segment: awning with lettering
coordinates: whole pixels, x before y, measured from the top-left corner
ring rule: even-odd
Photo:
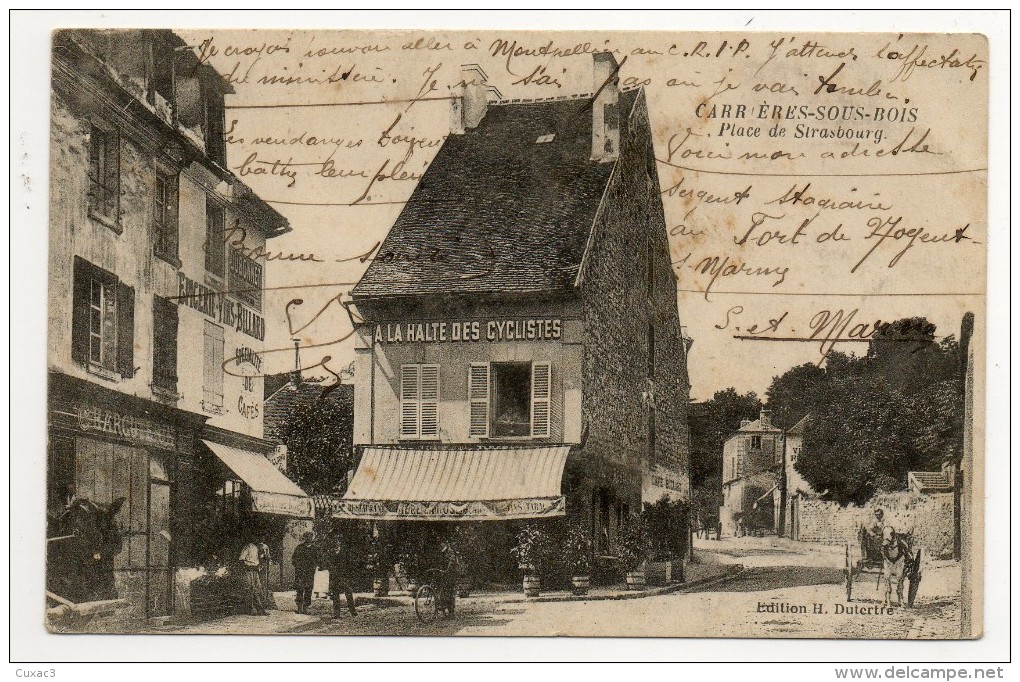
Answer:
[[[331,516],[338,518],[377,520],[422,520],[447,521],[499,520],[541,518],[565,515],[565,500],[561,492],[561,482],[570,445],[540,447],[484,446],[436,449],[397,447],[370,447],[366,449],[348,490],[342,498],[331,501]]]
[[[313,518],[312,500],[304,491],[282,473],[264,455],[210,441],[202,440],[204,444],[240,479],[251,489],[253,511],[263,513],[300,518]]]

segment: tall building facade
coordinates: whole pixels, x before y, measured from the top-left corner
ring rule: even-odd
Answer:
[[[71,30],[54,33],[51,111],[51,173],[49,338],[48,503],[54,519],[72,499],[108,504],[122,499],[115,520],[123,542],[112,560],[118,597],[129,599],[133,615],[157,617],[172,613],[175,571],[208,560],[211,526],[233,525],[237,536],[255,511],[284,516],[307,515],[301,492],[293,483],[286,493],[249,486],[254,471],[276,470],[266,457],[274,447],[263,439],[264,262],[257,258],[267,240],[290,230],[288,222],[227,169],[224,130],[224,96],[231,88],[211,67],[200,63],[182,39],[168,30],[103,31]]]

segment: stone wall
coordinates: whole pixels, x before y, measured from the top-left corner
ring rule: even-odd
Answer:
[[[850,506],[843,508],[836,504],[802,496],[790,504],[796,505],[796,525],[794,540],[832,544],[856,543],[858,530],[862,523],[871,524],[875,508],[881,508],[884,512],[885,523],[902,532],[912,533],[916,546],[923,548],[927,556],[934,558],[951,558],[953,550],[953,495],[949,493],[925,495],[905,491],[878,495],[863,507]]]

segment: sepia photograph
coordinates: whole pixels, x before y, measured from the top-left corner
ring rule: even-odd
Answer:
[[[90,28],[53,30],[50,49],[45,466],[45,629],[60,638],[76,634],[743,638],[945,640],[980,638],[984,630],[985,337],[988,239],[988,41],[973,33],[898,33]]]

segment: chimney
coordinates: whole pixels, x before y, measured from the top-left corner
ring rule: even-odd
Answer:
[[[772,428],[771,415],[771,410],[762,409],[760,413],[760,423],[763,430]]]
[[[601,162],[615,161],[619,157],[620,134],[619,87],[618,64],[612,52],[599,52],[593,54],[594,66],[594,81],[595,95],[592,104],[592,149],[591,160]]]
[[[457,88],[457,94],[452,101],[451,120],[451,134],[463,134],[466,130],[476,128],[486,113],[489,93],[493,91],[498,98],[499,92],[491,87],[487,86],[487,76],[482,68],[476,64],[467,64],[461,66],[461,80]]]

